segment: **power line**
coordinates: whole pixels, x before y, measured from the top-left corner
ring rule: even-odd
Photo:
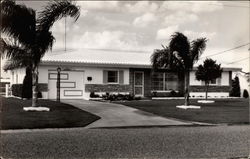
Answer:
[[[249,6],[245,6],[233,5],[223,4],[221,5],[219,4],[207,3],[207,5],[212,5],[225,7],[229,7],[242,8],[248,8],[249,10],[250,7]],[[187,2],[188,3],[196,3],[194,2],[189,2],[191,1]]]
[[[248,58],[244,58],[230,63],[226,63],[228,64],[231,64],[239,62],[246,60],[248,60],[250,57],[246,57]]]
[[[242,8],[248,8],[249,10],[250,7],[246,6],[242,6],[234,5],[228,5],[222,4],[224,5],[212,4],[208,4],[210,5],[214,5],[218,6],[229,7]]]
[[[240,45],[231,49],[230,49],[223,51],[210,55],[203,57],[199,58],[201,59],[213,56],[217,55],[222,54],[229,51],[235,50],[242,47],[249,45],[250,43],[245,43],[247,44]]]

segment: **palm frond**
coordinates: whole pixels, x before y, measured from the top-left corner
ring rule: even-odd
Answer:
[[[151,61],[153,69],[155,70],[163,68],[166,68],[169,63],[169,49],[167,48],[163,49],[156,49],[152,55],[151,56]]]
[[[35,36],[36,22],[35,16],[35,12],[34,10],[23,5],[18,5],[12,0],[4,0],[2,1],[1,2],[1,14],[0,18],[1,24],[1,33],[5,33],[8,36],[20,40],[18,41],[24,45],[31,45],[34,40]]]
[[[206,45],[207,39],[205,38],[198,38],[200,39],[193,40],[191,44],[191,49],[190,53],[191,55],[191,59],[193,63],[193,64],[197,61],[198,61],[199,58],[204,51],[206,47]]]
[[[26,54],[22,55],[12,56],[11,59],[10,57],[6,63],[5,62],[4,69],[5,71],[14,69],[18,68],[31,67],[32,65],[32,61],[31,56],[30,56]]]
[[[17,56],[22,56],[27,54],[28,50],[26,50],[26,49],[14,44],[15,43],[11,44],[7,43],[2,39],[1,40],[1,44],[2,42],[1,46],[2,44],[1,56],[6,58],[9,59],[13,57],[14,59]]]
[[[36,35],[37,39],[36,37],[36,42],[34,46],[32,48],[33,52],[32,50],[32,57],[33,55],[32,59],[33,59],[35,63],[39,63],[41,59],[48,50],[51,50],[54,43],[55,39],[52,34],[52,32],[48,31],[38,30]]]
[[[69,1],[67,0],[61,0],[57,1],[55,0],[51,2],[44,8],[44,10],[40,12],[39,11],[38,21],[37,19],[38,25],[38,30],[48,30],[51,28],[55,21],[59,20],[63,17],[69,16],[75,19],[75,21],[79,18],[80,14],[80,8]]]
[[[170,40],[169,47],[170,51],[173,52],[175,51],[179,53],[177,54],[185,61],[187,61],[189,56],[190,44],[190,43],[187,37],[183,34],[179,32],[176,32],[176,33],[172,35]]]

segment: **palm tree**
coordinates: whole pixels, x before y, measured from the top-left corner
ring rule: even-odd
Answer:
[[[153,69],[170,69],[175,71],[182,72],[183,75],[184,73],[184,83],[185,89],[184,87],[185,99],[185,105],[189,105],[189,77],[190,72],[192,69],[195,62],[197,62],[200,56],[203,52],[205,50],[206,46],[207,39],[205,38],[199,38],[190,42],[186,36],[179,32],[176,32],[176,33],[172,35],[170,41],[169,46],[163,47],[163,49],[159,50],[155,50],[151,57],[151,61]]]
[[[47,6],[36,16],[36,12],[32,9],[25,6],[16,4],[14,0],[1,0],[1,32],[2,33],[9,37],[8,39],[1,36],[1,54],[10,60],[10,64],[7,68],[29,67],[32,71],[32,81],[33,85],[32,88],[33,92],[32,101],[32,106],[37,106],[37,101],[38,71],[38,67],[41,59],[48,50],[52,49],[53,44],[55,39],[52,34],[50,30],[54,23],[64,17],[69,16],[77,20],[80,15],[80,11],[79,7],[66,0],[53,1],[49,2]]]

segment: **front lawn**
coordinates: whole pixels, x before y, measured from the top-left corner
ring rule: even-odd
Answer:
[[[132,107],[164,117],[170,117],[184,120],[201,122],[212,123],[216,123],[239,124],[245,124],[249,123],[249,99],[216,99],[215,102],[216,103],[208,104],[197,103],[197,100],[193,99],[190,100],[190,105],[196,105],[201,106],[201,109],[187,109],[187,110],[176,108],[177,105],[184,105],[184,99],[174,99],[170,100],[158,100],[142,101],[131,101],[119,103],[121,104]]]
[[[1,124],[1,129],[5,130],[6,129],[22,129],[45,128],[58,128],[79,127],[83,127],[101,118],[97,116],[79,109],[70,105],[54,101],[46,100],[39,100],[39,106],[43,106],[51,108],[49,112],[26,112],[22,109],[25,107],[31,106],[31,100],[23,100],[15,98],[8,98],[0,97],[1,103],[1,110],[0,114]]]

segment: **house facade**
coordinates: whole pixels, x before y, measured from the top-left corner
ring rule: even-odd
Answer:
[[[182,95],[184,88],[184,81],[182,75],[174,72],[163,70],[155,72],[151,69],[150,58],[151,54],[142,52],[126,52],[107,50],[93,50],[86,49],[79,51],[70,51],[66,53],[49,53],[42,59],[42,63],[39,67],[39,92],[40,90],[44,99],[56,99],[57,95],[57,68],[60,67],[60,95],[61,99],[89,99],[91,91],[97,94],[114,93],[128,94],[128,93],[143,97],[162,96],[167,96],[172,90]],[[211,83],[210,86],[208,96],[215,97],[228,97],[231,86],[232,72],[242,70],[238,68],[223,67],[223,71],[222,76]],[[195,74],[196,66],[190,73],[190,97],[201,97],[205,96],[205,90],[204,83],[195,79]],[[11,71],[11,84],[22,84],[25,74],[25,69],[17,69]]]

